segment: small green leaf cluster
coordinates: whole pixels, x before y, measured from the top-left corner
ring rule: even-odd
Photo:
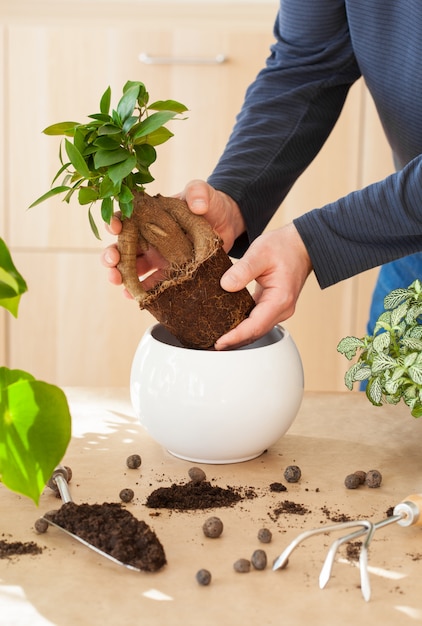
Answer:
[[[96,201],[101,200],[101,215],[106,224],[110,222],[114,209],[114,200],[117,202],[123,218],[132,216],[134,191],[144,191],[144,185],[154,180],[150,172],[150,167],[156,160],[156,147],[174,136],[164,125],[188,109],[184,105],[173,100],[159,101],[149,104],[149,95],[143,83],[135,81],[128,81],[123,88],[123,94],[115,110],[110,111],[111,97],[111,88],[107,88],[100,101],[99,112],[88,116],[88,123],[62,122],[48,127],[43,132],[48,135],[64,135],[64,153],[61,145],[59,155],[61,166],[53,180],[52,186],[62,174],[64,179],[61,185],[52,188],[33,203],[32,207],[56,195],[65,194],[63,200],[68,202],[76,192],[80,205],[89,205],[88,214],[92,232],[99,238],[98,230],[92,215],[91,208]],[[72,142],[67,137],[74,138]]]
[[[348,370],[345,375],[346,388],[352,390],[355,382],[367,381],[366,394],[373,405],[380,406],[384,403],[397,404],[401,399],[410,407],[412,416],[419,418],[422,414],[422,286],[421,280],[415,280],[409,287],[393,290],[384,299],[384,310],[375,324],[373,335],[367,335],[362,338],[350,336],[343,338],[336,349],[349,360],[353,359],[359,350],[358,360]]]

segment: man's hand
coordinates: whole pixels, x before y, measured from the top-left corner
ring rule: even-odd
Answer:
[[[294,225],[290,224],[281,229],[263,234],[253,242],[243,257],[224,274],[221,280],[221,286],[228,291],[237,291],[247,286],[254,279],[257,285],[254,296],[256,304],[249,317],[232,330],[217,340],[215,348],[219,350],[251,343],[271,330],[274,325],[287,319],[294,313],[297,300],[309,274],[313,270],[310,258],[302,241]]]
[[[203,215],[222,239],[226,253],[232,246],[234,241],[245,229],[243,218],[235,201],[224,193],[214,189],[204,181],[196,180],[188,183],[183,191],[176,196],[186,201],[191,211],[198,215]],[[144,288],[148,290],[163,276],[161,271],[167,263],[156,250],[152,248],[145,253],[140,253],[137,259],[137,271],[139,276],[143,277],[142,282]],[[115,244],[106,248],[101,257],[103,265],[108,268],[108,279],[114,285],[122,285],[122,279],[117,266],[120,260],[120,254]],[[117,236],[123,227],[117,213],[112,219],[106,229],[112,234]],[[131,297],[125,289],[125,296]]]

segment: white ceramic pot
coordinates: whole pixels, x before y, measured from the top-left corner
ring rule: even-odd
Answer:
[[[136,414],[149,435],[175,456],[192,462],[218,464],[246,461],[260,455],[286,433],[297,413],[303,396],[303,370],[300,356],[290,333],[278,325],[260,340],[243,348],[220,352],[184,348],[162,325],[156,324],[146,331],[137,348],[132,365],[130,386],[131,400]]]

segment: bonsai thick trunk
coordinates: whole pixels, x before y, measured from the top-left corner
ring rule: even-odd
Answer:
[[[125,287],[137,301],[142,309],[146,309],[176,337],[185,347],[206,349],[212,347],[219,337],[233,328],[248,316],[254,306],[253,298],[246,289],[233,293],[224,291],[220,285],[220,278],[231,265],[231,260],[223,250],[221,240],[203,217],[192,214],[184,200],[159,196],[151,197],[144,193],[138,193],[135,198],[133,215],[123,221],[123,229],[117,241],[121,256],[119,267]],[[151,289],[145,290],[137,275],[136,261],[139,251],[146,251],[150,246],[155,247],[168,262],[164,278]]]

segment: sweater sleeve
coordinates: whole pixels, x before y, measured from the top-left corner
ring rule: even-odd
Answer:
[[[320,209],[315,209],[294,220],[295,225],[309,253],[318,282],[324,288],[366,270],[422,250],[422,157],[418,156],[400,171],[379,182],[352,193],[339,200]]]
[[[230,195],[238,204],[245,220],[247,232],[237,240],[230,254],[236,256],[243,254],[248,244],[262,232],[296,180],[318,153],[338,119],[350,86],[360,75],[351,45],[343,0],[282,0],[274,29],[275,41],[265,67],[247,90],[244,102],[227,145],[208,182],[214,187]]]

